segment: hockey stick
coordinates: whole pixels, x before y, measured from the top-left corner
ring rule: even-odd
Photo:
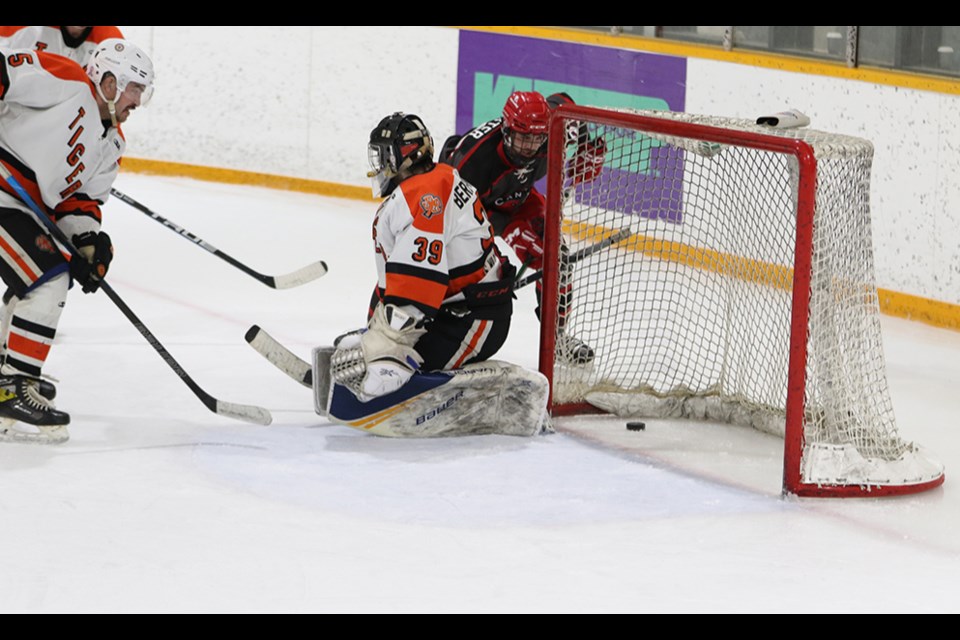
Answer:
[[[257,325],[252,325],[246,333],[244,338],[255,350],[287,376],[309,389],[313,387],[313,373],[311,364],[297,356]],[[629,229],[622,229],[601,241],[583,248],[570,255],[567,259],[568,264],[573,264],[634,235]],[[542,272],[537,272],[516,281],[515,289],[523,287],[542,278]],[[525,262],[521,270],[521,274],[528,266]]]
[[[187,373],[159,341],[125,303],[106,281],[100,281],[100,287],[166,362],[208,409],[222,416],[268,426],[272,421],[272,416],[266,409],[255,406],[224,402],[215,398],[201,388]],[[4,164],[0,161],[0,173],[57,241],[69,251],[74,258],[83,259],[66,236],[46,214],[42,211],[14,177],[10,173]]]
[[[591,245],[584,247],[569,255],[566,259],[566,264],[574,264],[617,243],[627,239],[634,234],[629,228],[623,229],[600,241]],[[515,280],[514,290],[522,288],[543,278],[542,270],[520,279]]]
[[[313,374],[311,365],[294,354],[257,325],[252,325],[245,335],[245,339],[254,349],[286,375],[306,387],[313,389]]]
[[[318,261],[288,274],[276,276],[270,276],[259,273],[169,220],[159,215],[144,205],[127,195],[114,188],[110,194],[138,210],[197,245],[272,288],[277,289],[286,289],[302,285],[314,280],[326,274],[328,269],[325,261]]]

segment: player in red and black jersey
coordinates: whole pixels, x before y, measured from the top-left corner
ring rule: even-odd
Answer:
[[[461,135],[448,138],[440,154],[440,161],[453,165],[463,178],[475,186],[496,232],[513,248],[519,260],[529,268],[542,269],[545,204],[545,198],[534,185],[548,173],[546,152],[550,111],[561,104],[572,104],[573,100],[565,93],[554,94],[545,99],[540,93],[519,91],[511,94],[504,107],[502,117],[487,122]],[[605,150],[602,138],[590,141],[579,130],[568,132],[569,143],[578,144],[577,163],[589,167],[587,171],[578,173],[576,181],[592,180],[601,171]],[[558,338],[559,355],[572,364],[586,364],[594,359],[593,349],[573,336],[562,333]],[[561,273],[560,310],[561,333],[567,310],[572,300],[570,287]],[[541,285],[538,281],[537,294],[540,299]]]

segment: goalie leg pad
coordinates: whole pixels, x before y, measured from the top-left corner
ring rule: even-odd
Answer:
[[[542,374],[506,362],[486,361],[455,370],[415,374],[405,386],[394,392],[367,402],[361,402],[346,387],[333,382],[325,412],[331,422],[348,426],[372,434],[389,437],[442,437],[495,434],[529,436],[552,432],[546,407],[549,383]]]

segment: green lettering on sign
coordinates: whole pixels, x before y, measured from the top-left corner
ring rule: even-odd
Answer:
[[[504,104],[512,91],[536,91],[545,96],[564,91],[578,104],[610,108],[621,108],[641,110],[668,110],[668,103],[660,97],[642,96],[569,84],[508,75],[477,72],[474,77],[473,127],[501,116]],[[608,140],[607,158],[621,158],[616,148],[625,142],[619,135],[616,140]],[[647,152],[638,163],[634,160],[629,170],[647,174]],[[661,146],[655,139],[650,146],[644,145],[644,149]],[[620,162],[616,161],[605,166],[616,168],[627,168],[618,166]]]

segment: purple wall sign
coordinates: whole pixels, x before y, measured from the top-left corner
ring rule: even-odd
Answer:
[[[565,90],[577,103],[603,107],[681,111],[685,109],[686,77],[687,64],[685,58],[534,38],[481,32],[460,31],[456,118],[456,131],[462,133],[477,125],[500,116],[503,105],[513,90],[537,91],[545,95]],[[658,149],[652,149],[649,166],[641,167],[617,167],[608,162],[589,199],[603,200],[604,184],[630,182],[632,193],[647,195],[630,205],[617,207],[625,212],[679,222],[681,208],[679,201],[652,211],[650,202],[658,201],[663,205],[662,171],[682,163],[682,156],[674,152],[669,159],[658,157]]]

